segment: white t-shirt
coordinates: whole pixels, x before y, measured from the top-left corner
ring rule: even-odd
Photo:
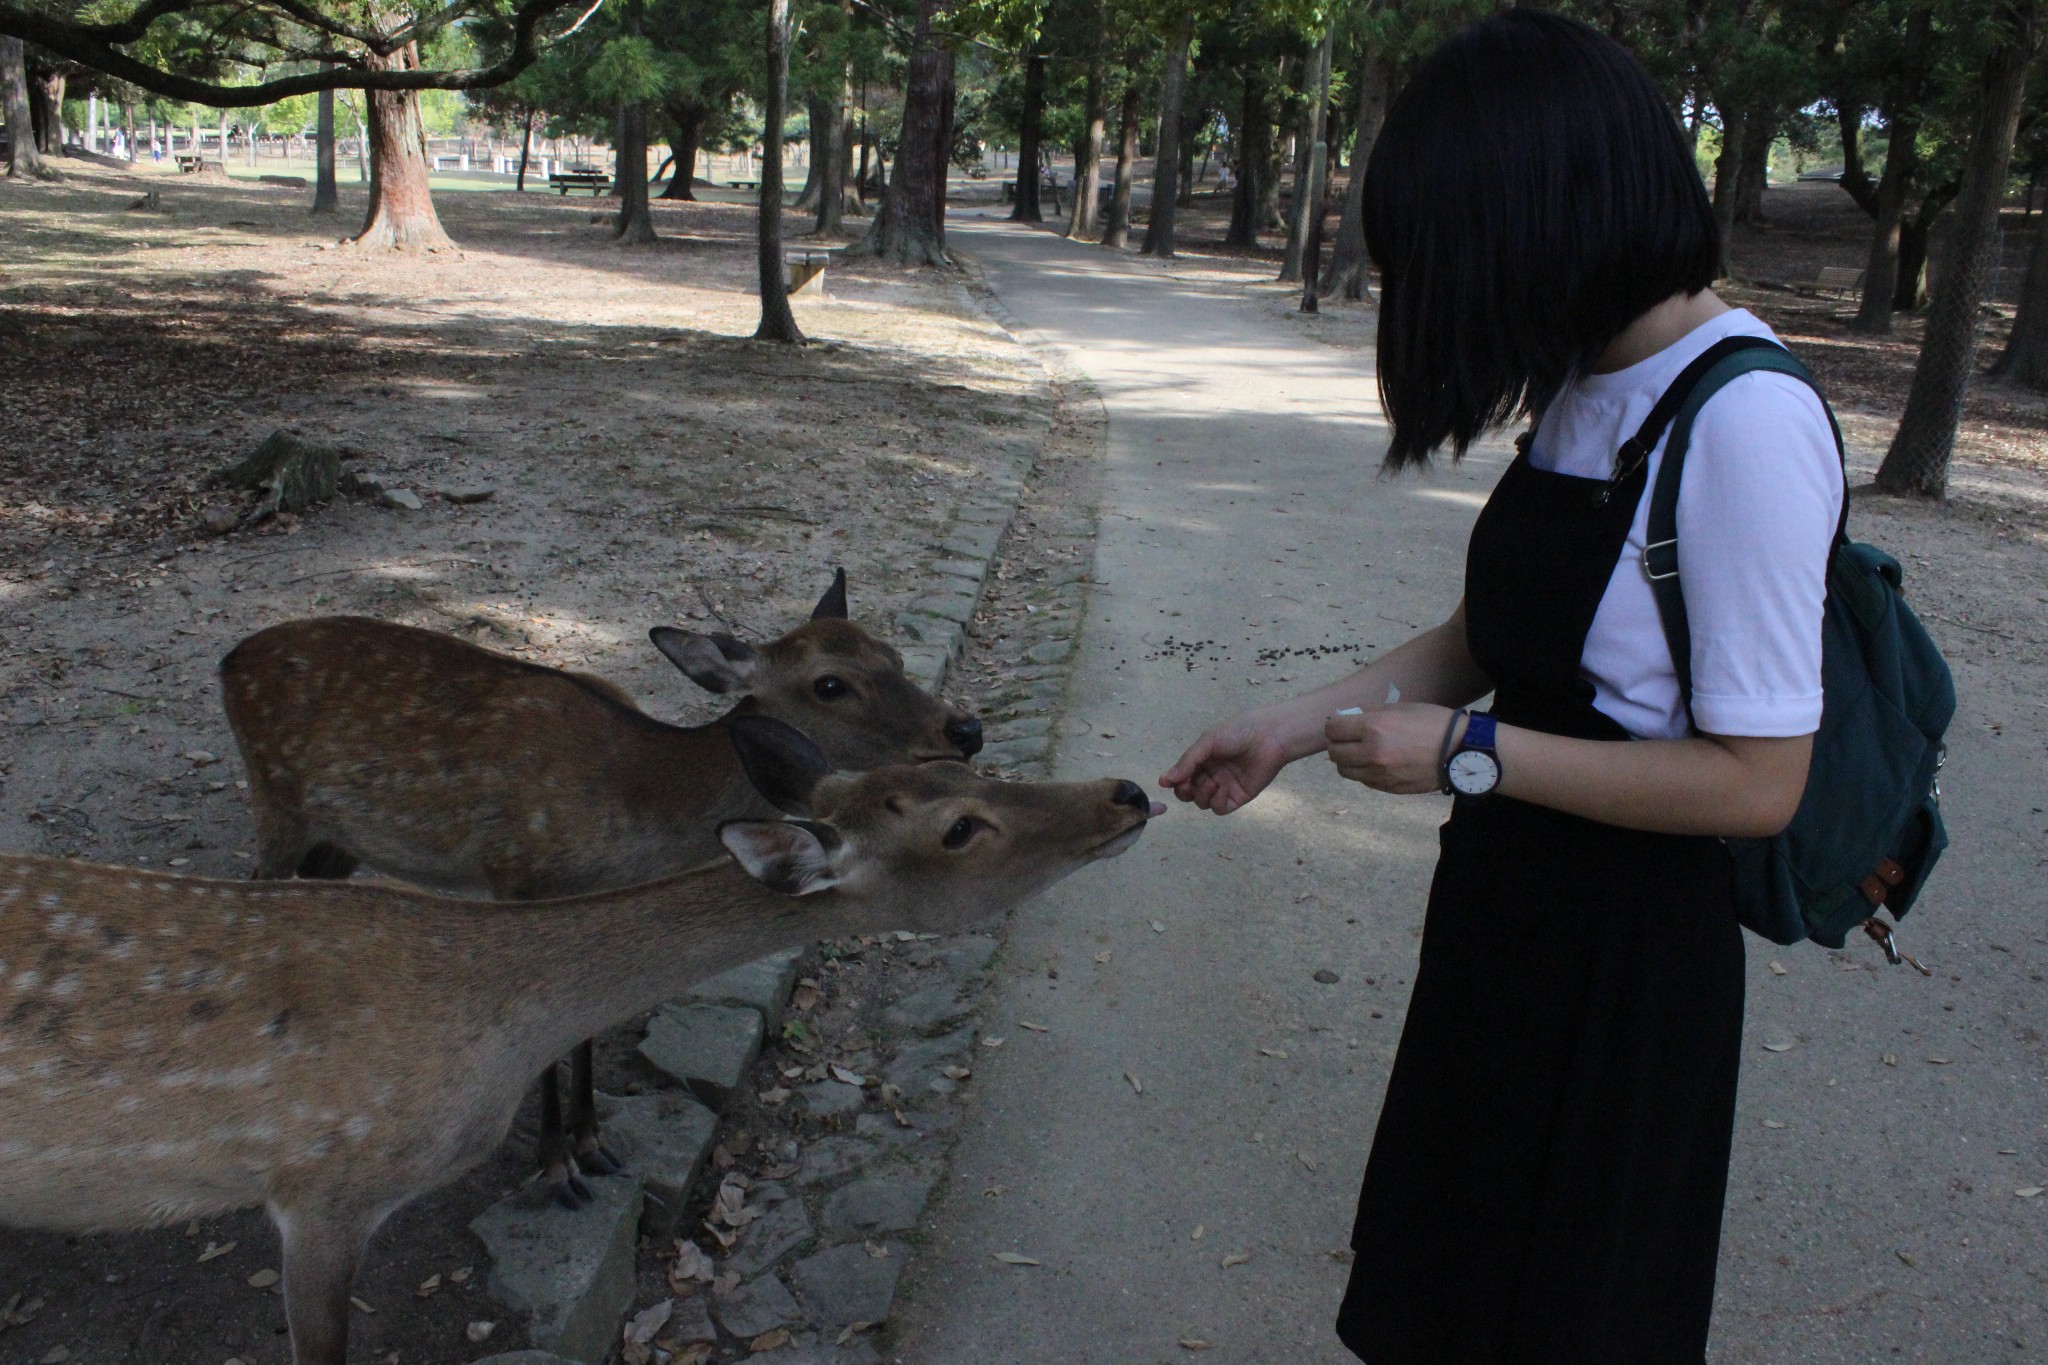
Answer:
[[[1842,502],[1843,478],[1828,419],[1812,389],[1787,375],[1754,372],[1735,379],[1704,405],[1691,432],[1677,509],[1679,569],[1692,639],[1693,719],[1702,732],[1734,736],[1787,737],[1813,733],[1822,715],[1821,631],[1827,557]],[[1646,491],[1584,646],[1581,673],[1595,685],[1595,706],[1638,738],[1680,738],[1687,733],[1686,714],[1652,590],[1641,563],[1650,499]],[[1692,360],[1722,338],[1739,335],[1776,336],[1747,310],[1734,310],[1710,320],[1654,356],[1615,373],[1583,375],[1544,412],[1530,455],[1535,467],[1578,477],[1607,478],[1621,443],[1636,431],[1659,396]],[[1661,439],[1647,464],[1653,487],[1664,451]]]

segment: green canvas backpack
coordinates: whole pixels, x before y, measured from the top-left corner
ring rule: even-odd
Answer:
[[[1823,625],[1823,710],[1802,802],[1787,829],[1772,838],[1728,838],[1741,923],[1780,945],[1807,939],[1839,949],[1849,931],[1861,925],[1893,961],[1922,965],[1899,952],[1879,907],[1898,920],[1912,907],[1948,840],[1939,805],[1939,774],[1956,702],[1951,670],[1903,598],[1901,566],[1883,551],[1848,539],[1846,496],[1831,551]],[[1617,468],[1646,457],[1667,425],[1670,432],[1651,498],[1643,557],[1688,711],[1691,703],[1690,635],[1678,566],[1676,512],[1690,429],[1703,405],[1733,378],[1756,371],[1782,372],[1818,389],[1806,368],[1784,348],[1762,337],[1727,337],[1704,352],[1674,381],[1620,455]],[[1822,396],[1840,456],[1842,435]]]

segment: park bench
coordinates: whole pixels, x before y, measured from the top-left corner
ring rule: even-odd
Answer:
[[[1815,289],[1831,293],[1838,297],[1843,297],[1861,292],[1866,272],[1862,269],[1830,266],[1820,268],[1815,283]]]
[[[1040,196],[1050,197],[1054,213],[1061,212],[1061,197],[1062,183],[1057,175],[1049,175],[1040,180]],[[1017,195],[1017,180],[1004,180],[1002,184],[1002,194],[1003,202],[1015,202]]]
[[[206,164],[206,160],[203,156],[195,154],[177,154],[174,158],[181,173],[191,174],[199,172]]]
[[[564,198],[571,189],[583,188],[590,190],[593,198],[610,188],[610,176],[601,170],[571,169],[549,173],[549,183],[558,190]]]
[[[733,180],[728,182],[728,187],[743,192],[753,192],[759,189],[761,182],[757,180]]]
[[[810,293],[822,295],[825,291],[825,274],[834,251],[829,249],[805,247],[786,249],[783,254],[787,289],[792,294]]]

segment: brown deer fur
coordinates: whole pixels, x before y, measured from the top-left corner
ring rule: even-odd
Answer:
[[[810,939],[902,927],[947,932],[999,913],[1088,862],[1127,849],[1147,820],[1145,799],[1131,783],[1004,783],[949,763],[805,779],[810,821],[733,821],[720,835],[734,857],[648,886],[522,907],[492,906],[373,882],[264,884],[187,878],[33,857],[0,857],[0,1185],[0,1224],[76,1231],[157,1225],[263,1203],[283,1236],[286,1305],[296,1365],[343,1365],[352,1278],[366,1239],[390,1212],[481,1160],[503,1139],[529,1077],[578,1039],[639,1014],[709,974]]]

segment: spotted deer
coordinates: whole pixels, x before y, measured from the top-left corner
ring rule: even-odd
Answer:
[[[704,977],[803,941],[900,929],[950,933],[998,915],[1086,864],[1128,850],[1159,808],[1132,782],[1012,783],[981,777],[962,764],[901,765],[859,774],[830,773],[817,746],[773,720],[746,717],[729,728],[763,794],[802,818],[727,820],[716,831],[725,856],[694,871],[624,890],[508,907],[372,881],[269,883],[188,878],[35,857],[0,857],[0,966],[10,1002],[0,1025],[0,1225],[68,1231],[136,1229],[262,1204],[282,1236],[283,1291],[295,1365],[344,1365],[351,1284],[368,1237],[390,1213],[484,1159],[504,1138],[530,1077],[579,1039],[638,1015]]]
[[[441,633],[359,617],[316,618],[272,626],[239,643],[220,664],[223,699],[246,769],[257,832],[257,878],[348,877],[358,864],[426,887],[519,902],[650,882],[716,857],[719,820],[770,813],[742,772],[729,734],[741,716],[769,716],[802,729],[842,769],[971,756],[982,746],[980,721],[931,697],[907,678],[897,651],[848,618],[845,573],[840,569],[808,621],[758,649],[731,636],[657,627],[654,644],[698,685],[739,700],[721,719],[694,728],[656,721],[605,680],[517,660]],[[601,1142],[590,1047],[586,1040],[572,1058],[573,1096],[565,1117],[554,1066],[543,1071],[542,1168],[571,1208],[590,1196],[576,1169],[606,1174],[620,1168]]]

